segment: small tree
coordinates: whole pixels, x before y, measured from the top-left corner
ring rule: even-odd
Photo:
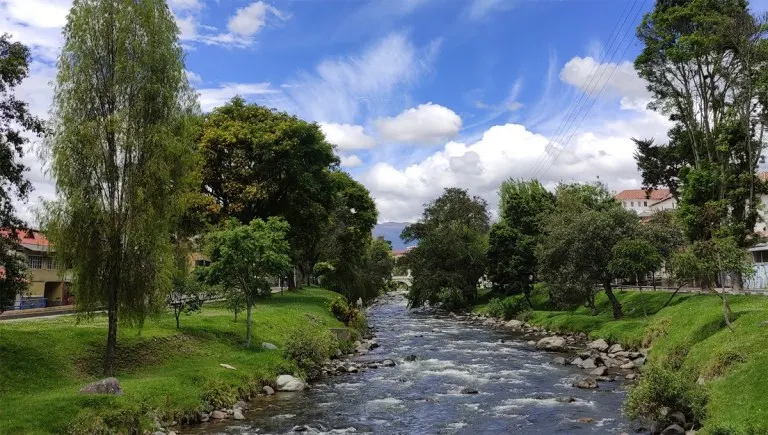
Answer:
[[[194,273],[185,277],[178,276],[173,279],[171,293],[170,291],[168,302],[173,311],[177,330],[180,326],[180,317],[182,313],[188,315],[201,310],[203,303],[211,297],[213,293],[212,288],[203,282]]]
[[[634,281],[639,289],[639,277],[649,274],[656,271],[661,267],[662,259],[659,253],[651,243],[646,240],[638,238],[630,238],[621,240],[614,245],[608,267],[610,272],[616,277]]]
[[[243,225],[233,218],[225,222],[222,229],[210,233],[207,238],[207,243],[211,265],[202,270],[208,283],[223,285],[242,294],[246,309],[246,346],[251,346],[252,308],[257,299],[271,296],[270,278],[286,271],[290,267],[289,246],[287,241],[288,225],[283,219],[272,217],[266,220],[255,219],[247,225]]]

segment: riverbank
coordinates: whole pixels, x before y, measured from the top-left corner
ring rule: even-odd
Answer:
[[[523,314],[521,319],[533,325],[561,333],[587,333],[590,339],[603,339],[610,343],[619,343],[628,348],[649,347],[648,366],[668,365],[673,358],[676,370],[704,385],[709,396],[704,424],[698,433],[725,434],[749,434],[768,433],[768,397],[764,394],[768,385],[768,320],[768,298],[761,296],[729,296],[728,300],[732,310],[732,332],[724,325],[721,300],[715,295],[684,294],[675,296],[666,308],[662,308],[671,295],[667,293],[624,291],[617,294],[626,315],[617,321],[612,318],[609,303],[603,294],[597,296],[598,315],[594,316],[584,307],[568,311],[549,310],[545,299],[535,297],[534,310]],[[481,313],[485,310],[481,305],[475,311]]]
[[[337,294],[316,287],[275,295],[255,306],[253,316],[254,346],[244,349],[245,323],[241,315],[235,323],[231,312],[217,304],[205,305],[202,312],[181,317],[181,328],[177,330],[171,313],[148,319],[141,330],[123,325],[119,329],[117,375],[124,392],[122,396],[84,395],[77,392],[86,384],[100,379],[106,331],[106,319],[102,316],[78,324],[73,316],[0,324],[0,433],[44,434],[65,432],[73,429],[88,433],[97,425],[152,428],[153,424],[146,416],[154,410],[164,427],[196,420],[214,402],[220,406],[231,406],[241,397],[256,394],[264,385],[272,384],[278,375],[297,372],[295,365],[286,359],[280,350],[291,331],[308,324],[320,329],[344,326],[328,311],[328,304]],[[261,342],[273,343],[278,349],[262,349]]]

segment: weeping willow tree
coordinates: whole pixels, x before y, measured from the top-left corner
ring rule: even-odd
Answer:
[[[62,265],[71,268],[76,305],[85,316],[105,307],[108,312],[108,331],[104,371],[106,375],[114,375],[118,321],[141,325],[147,314],[162,306],[171,283],[173,268],[173,248],[171,236],[183,207],[182,198],[195,183],[196,163],[192,118],[200,111],[184,72],[183,52],[178,39],[179,31],[165,0],[75,0],[64,29],[64,45],[59,59],[52,115],[52,133],[46,144],[52,175],[56,178],[57,200],[49,204],[42,220]]]

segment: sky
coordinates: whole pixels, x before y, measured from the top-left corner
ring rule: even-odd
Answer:
[[[635,163],[633,137],[665,141],[669,123],[665,116],[645,109],[650,97],[631,64],[641,48],[633,34],[643,14],[652,9],[653,0],[272,0],[169,0],[185,52],[188,78],[198,92],[202,109],[207,112],[238,94],[249,101],[282,110],[319,124],[340,157],[342,167],[368,188],[377,203],[380,221],[408,222],[418,220],[424,204],[439,196],[445,187],[461,187],[488,200],[492,213],[497,209],[499,185],[508,178],[537,178],[551,189],[561,182],[603,181],[613,192],[642,186]],[[0,30],[32,48],[30,76],[17,90],[17,96],[29,102],[32,111],[45,119],[50,107],[56,60],[62,43],[62,32],[71,0],[0,0]],[[45,199],[55,199],[55,183],[48,176],[36,142],[24,158],[35,190],[26,204],[18,204],[19,214],[34,225],[34,212]],[[768,0],[752,1],[752,11],[768,9]]]

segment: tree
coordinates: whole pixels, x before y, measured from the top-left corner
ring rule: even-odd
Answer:
[[[24,178],[24,172],[28,169],[18,159],[22,158],[29,140],[24,132],[39,136],[44,132],[43,123],[29,112],[28,104],[15,97],[14,90],[28,76],[29,70],[30,54],[28,48],[19,42],[11,42],[9,34],[1,34],[0,39],[0,227],[9,231],[0,237],[0,267],[3,271],[0,277],[0,313],[13,303],[17,295],[27,289],[26,268],[15,252],[18,247],[16,229],[23,225],[15,214],[13,203],[14,199],[25,201],[32,188],[30,182]]]
[[[183,197],[195,183],[196,160],[191,119],[198,111],[195,95],[187,83],[176,21],[163,0],[76,0],[68,16],[64,32],[64,44],[59,59],[51,122],[52,132],[46,143],[52,174],[56,180],[57,200],[49,205],[42,222],[55,249],[58,262],[71,267],[78,308],[86,315],[106,307],[108,314],[108,331],[104,373],[113,376],[118,320],[142,324],[147,313],[162,308],[171,285],[173,249],[171,235],[183,208]]]
[[[284,272],[290,267],[289,246],[287,239],[289,225],[281,218],[272,217],[266,220],[254,219],[247,225],[242,225],[235,219],[226,219],[221,229],[209,233],[206,238],[207,248],[211,264],[200,271],[204,276],[207,283],[214,285],[221,285],[241,293],[244,300],[246,311],[246,346],[251,346],[252,328],[252,308],[257,299],[269,297],[271,293],[271,278]]]
[[[636,140],[638,147],[636,158],[647,188],[666,184],[679,199],[679,218],[690,241],[704,241],[716,237],[732,237],[743,248],[755,242],[754,228],[758,218],[759,196],[766,191],[766,185],[757,177],[757,166],[764,147],[768,75],[765,67],[768,62],[767,26],[764,18],[750,16],[746,0],[688,0],[684,1],[658,1],[652,11],[646,14],[636,33],[644,47],[634,64],[639,75],[646,80],[653,99],[649,107],[667,115],[675,124],[669,133],[669,143],[658,145],[647,139]],[[735,287],[741,287],[741,278],[735,277]]]
[[[527,181],[510,179],[504,182],[500,189],[500,221],[492,226],[489,237],[488,258],[489,277],[495,289],[506,294],[523,293],[527,299],[535,281],[537,270],[535,248],[539,238],[542,218],[551,212],[554,207],[554,196],[549,192],[536,180]]]
[[[351,301],[361,298],[366,301],[376,296],[381,288],[376,282],[369,279],[371,263],[372,231],[377,219],[377,210],[368,190],[346,173],[341,171],[332,172],[333,204],[328,222],[322,230],[323,234],[319,258],[329,266],[324,268],[323,283],[330,289],[342,294]]]
[[[210,287],[192,274],[186,277],[178,276],[174,277],[172,284],[172,288],[168,298],[168,304],[172,308],[176,324],[178,330],[180,326],[180,318],[181,314],[189,314],[200,311],[204,302],[209,299],[212,293]]]
[[[636,215],[620,207],[617,202],[612,200],[604,187],[598,183],[586,185],[560,185],[556,193],[556,204],[554,212],[545,218],[540,241],[536,253],[542,279],[548,284],[552,296],[562,305],[576,302],[585,303],[596,313],[594,301],[594,288],[601,285],[612,306],[614,318],[622,317],[622,307],[612,290],[612,282],[615,278],[609,267],[615,244],[634,235],[638,224]]]
[[[729,274],[732,278],[736,273],[740,276],[748,276],[755,273],[746,251],[738,245],[737,241],[731,237],[716,237],[705,241],[696,241],[685,249],[674,254],[671,260],[669,269],[673,277],[681,282],[680,288],[685,284],[690,284],[696,281],[703,283],[703,287],[710,292],[718,295],[722,302],[724,322],[732,330],[730,319],[731,312],[725,291],[719,292],[715,291],[715,283],[722,283]],[[667,304],[672,300],[673,294]]]
[[[437,303],[441,292],[448,294],[458,294],[464,302],[471,302],[476,298],[478,281],[485,273],[488,241],[489,221],[486,201],[476,196],[470,197],[466,190],[458,188],[447,188],[440,197],[426,205],[419,221],[406,227],[400,237],[407,243],[417,241],[419,245],[405,254],[405,262],[412,270],[413,284],[408,297],[410,306],[420,306],[426,303]]]
[[[200,141],[201,151],[204,159],[202,191],[215,200],[215,207],[208,207],[212,212],[211,221],[215,222],[231,217],[247,223],[256,218],[283,217],[290,226],[289,238],[293,263],[298,266],[305,277],[309,278],[317,259],[323,234],[321,230],[326,224],[333,199],[333,192],[331,170],[338,166],[338,159],[317,124],[305,122],[293,116],[253,104],[248,104],[241,98],[234,98],[227,104],[217,108],[205,116]],[[295,285],[291,274],[289,286]]]

